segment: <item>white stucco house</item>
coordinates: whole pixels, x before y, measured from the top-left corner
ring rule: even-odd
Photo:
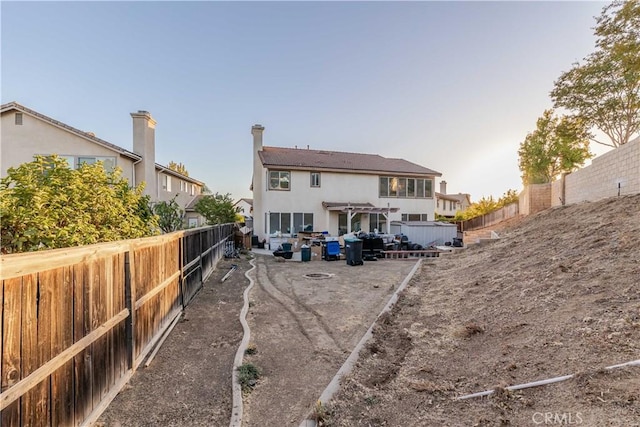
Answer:
[[[253,199],[249,198],[241,198],[235,202],[233,206],[238,209],[238,213],[239,213],[246,217],[252,217],[253,213]]]
[[[436,192],[436,209],[435,213],[442,216],[451,218],[455,216],[457,212],[465,211],[471,204],[470,195],[466,193],[448,194],[446,189],[447,181],[440,181],[440,192]]]
[[[255,124],[252,128],[253,142],[253,178],[252,182],[254,233],[261,240],[277,233],[292,234],[302,231],[325,231],[334,236],[358,230],[390,232],[390,221],[433,221],[435,217],[435,180],[441,173],[403,159],[387,158],[378,155],[294,148],[263,146],[263,126]]]
[[[14,102],[0,105],[1,120],[0,135],[0,176],[5,178],[8,169],[33,160],[36,155],[57,155],[66,159],[70,167],[77,168],[80,164],[102,161],[105,168],[120,167],[122,174],[133,186],[145,182],[145,192],[153,202],[168,201],[175,197],[178,204],[184,209],[200,194],[204,184],[199,180],[183,175],[155,162],[155,128],[156,122],[148,111],[139,111],[131,114],[133,122],[133,151],[128,150],[99,138],[92,133],[80,130]],[[204,225],[203,218],[195,214],[197,225]]]

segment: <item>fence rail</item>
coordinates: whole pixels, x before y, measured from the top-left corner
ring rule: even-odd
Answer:
[[[1,332],[2,340],[0,385],[0,425],[5,426],[71,426],[88,424],[95,420],[127,381],[181,311],[194,297],[223,255],[224,242],[232,236],[232,224],[226,224],[178,232],[156,237],[70,248],[0,256],[0,267],[2,318]]]

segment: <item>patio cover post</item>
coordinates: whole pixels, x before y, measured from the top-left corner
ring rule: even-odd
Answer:
[[[347,209],[348,210],[347,215],[347,234],[350,234],[351,232],[351,223],[352,219],[355,215],[351,206],[348,206]]]

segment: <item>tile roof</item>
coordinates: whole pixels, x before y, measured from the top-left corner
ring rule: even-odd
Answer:
[[[450,194],[446,194],[436,193],[437,196],[441,196],[443,198],[447,198],[456,200],[460,202],[460,203],[464,203],[466,202],[470,204],[471,203],[470,199],[470,195],[466,193]]]
[[[16,110],[26,113],[45,121],[53,125],[64,129],[105,147],[113,150],[125,156],[135,160],[140,160],[142,156],[127,150],[103,140],[90,133],[83,131],[51,118],[34,110],[27,108],[16,102],[11,102],[6,104],[2,104],[0,107],[0,111],[4,113],[5,111]]]
[[[239,200],[234,203],[234,206],[242,201],[243,201],[250,205],[253,205],[253,199],[251,198],[240,198]]]
[[[184,175],[165,166],[155,163],[155,166],[156,170],[159,170],[165,173],[172,175],[185,181],[193,183],[201,186],[205,184],[204,183],[200,181],[186,175]]]
[[[285,167],[295,169],[328,170],[368,173],[384,173],[441,176],[441,173],[403,159],[387,158],[377,155],[319,150],[273,147],[264,146],[259,153],[261,161],[265,167]]]
[[[195,211],[195,206],[199,200],[208,195],[203,194],[199,194],[194,197],[185,208],[185,211],[189,211],[190,212]]]
[[[436,197],[443,199],[455,201],[460,202],[460,198],[458,196],[454,195],[445,194],[437,192],[436,193]]]

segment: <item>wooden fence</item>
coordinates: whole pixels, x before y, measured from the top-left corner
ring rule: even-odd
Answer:
[[[84,425],[95,421],[128,380],[171,324],[179,319],[180,312],[193,298],[224,253],[224,244],[232,235],[232,224],[206,227],[155,237],[71,248],[2,256],[0,260],[2,323],[0,426],[67,426]]]
[[[469,220],[458,222],[458,230],[459,232],[476,230],[494,225],[507,219],[515,217],[519,215],[519,206],[518,201],[507,205],[497,210],[481,216],[473,218]]]

